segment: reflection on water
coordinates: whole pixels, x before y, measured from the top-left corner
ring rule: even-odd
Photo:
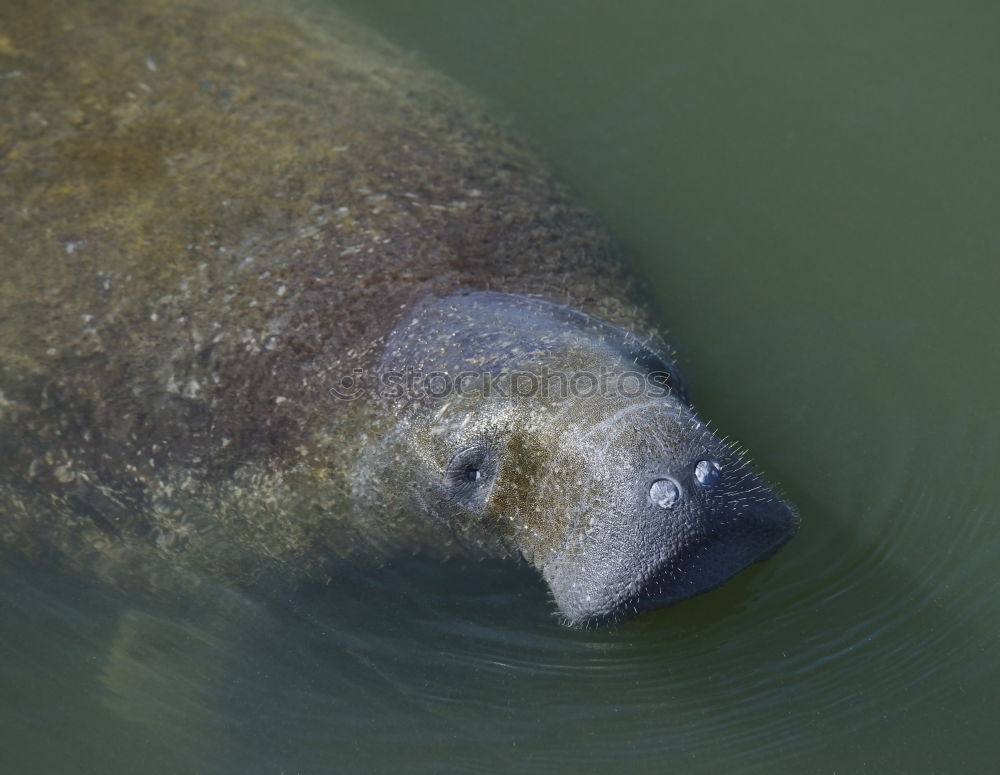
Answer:
[[[416,561],[340,580],[333,588],[233,622],[185,622],[37,570],[8,568],[0,578],[0,748],[4,772],[172,772],[491,771],[506,769],[717,772],[721,767],[766,771],[992,771],[997,757],[998,536],[996,312],[996,180],[975,172],[996,167],[1000,106],[990,90],[998,55],[977,30],[997,28],[994,5],[962,18],[897,2],[874,16],[860,6],[765,13],[746,4],[626,4],[613,10],[561,3],[497,15],[487,4],[365,2],[364,13],[500,99],[643,256],[676,331],[698,404],[749,445],[803,513],[803,530],[782,553],[723,589],[610,630],[573,631],[558,626],[542,585],[526,570],[496,564],[442,566]],[[976,95],[976,113],[962,109]]]

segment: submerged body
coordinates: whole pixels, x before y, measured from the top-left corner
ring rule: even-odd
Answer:
[[[0,543],[10,554],[53,562],[141,592],[207,578],[240,591],[285,590],[306,582],[326,583],[340,563],[376,561],[402,553],[523,557],[540,570],[568,622],[601,622],[710,589],[783,544],[798,520],[692,412],[675,369],[636,298],[632,282],[607,236],[526,151],[486,119],[480,106],[455,86],[336,13],[253,2],[109,2],[19,2],[0,27],[0,494]],[[645,387],[636,394],[619,380],[598,393],[454,390],[459,375],[594,374],[637,374]],[[447,377],[447,391],[399,389],[398,374]]]

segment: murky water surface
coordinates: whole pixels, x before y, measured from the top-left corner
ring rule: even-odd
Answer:
[[[415,772],[540,771],[995,772],[1000,751],[999,563],[1000,342],[1000,89],[1000,6],[995,3],[585,2],[351,0],[352,11],[491,99],[610,223],[653,284],[702,413],[751,448],[759,464],[801,509],[804,528],[778,556],[718,591],[611,630],[573,631],[558,626],[541,585],[529,571],[502,565],[442,566],[417,561],[351,579],[239,634],[211,633],[132,609],[96,590],[25,569],[7,568],[0,579],[0,769],[5,772]],[[152,628],[163,634],[152,652],[134,635]]]

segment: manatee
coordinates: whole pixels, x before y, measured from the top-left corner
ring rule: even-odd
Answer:
[[[796,531],[799,516],[695,413],[672,354],[619,250],[603,228],[520,142],[459,86],[334,10],[305,4],[218,0],[10,1],[0,24],[0,540],[4,555],[80,574],[142,597],[211,586],[238,597],[280,597],[308,585],[337,583],[342,567],[375,565],[400,555],[521,559],[539,570],[565,623],[581,626],[610,622],[711,589],[780,548]]]

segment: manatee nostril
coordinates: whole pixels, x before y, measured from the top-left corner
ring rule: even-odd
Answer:
[[[672,479],[668,478],[654,480],[650,485],[649,492],[650,500],[658,507],[664,509],[670,509],[680,500],[681,494],[681,490],[679,484]]]
[[[707,460],[701,460],[696,463],[694,470],[694,474],[698,484],[707,489],[711,489],[717,486],[721,478],[721,472],[718,464],[713,461]]]

